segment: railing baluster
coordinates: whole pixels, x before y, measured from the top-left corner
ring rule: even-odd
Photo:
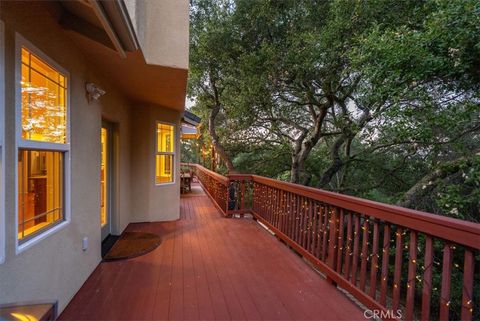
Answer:
[[[422,321],[426,321],[430,320],[430,306],[432,286],[433,257],[433,242],[432,237],[427,235],[425,239],[424,267],[423,280],[422,296],[421,319]]]
[[[400,295],[401,279],[402,264],[403,246],[403,232],[402,228],[398,228],[396,232],[396,246],[395,259],[394,274],[393,289],[392,310],[396,312],[399,308]]]
[[[354,222],[355,222],[354,235],[354,242],[353,257],[352,270],[352,274],[351,283],[355,285],[357,284],[358,261],[358,253],[360,245],[360,240],[359,242],[360,236],[360,219],[359,215],[355,213]]]
[[[337,208],[332,209],[330,206],[327,211],[331,212],[331,215],[329,221],[329,232],[327,264],[334,270],[336,269],[336,263],[337,245],[337,241],[338,217]]]
[[[413,320],[414,299],[415,291],[416,268],[417,266],[416,262],[417,258],[417,233],[414,231],[410,231],[409,254],[408,270],[407,289],[406,303],[405,316],[405,320]]]
[[[312,243],[313,231],[313,211],[314,203],[309,197],[308,202],[308,211],[307,230],[307,244],[306,249],[309,253],[313,253]]]
[[[347,280],[350,280],[351,260],[351,253],[353,253],[352,248],[353,235],[352,219],[352,215],[351,213],[347,213],[347,227],[346,244],[344,253],[345,257],[345,266],[344,275]]]
[[[342,252],[344,248],[344,213],[343,209],[340,209],[339,221],[338,226],[338,234],[337,255],[337,259],[336,268],[337,272],[341,274],[342,272],[342,261],[343,257]]]
[[[283,196],[282,205],[282,230],[285,234],[288,230],[288,219],[287,221],[288,213],[288,208],[287,208],[289,193],[287,192],[282,192]]]
[[[453,253],[451,245],[447,241],[444,246],[443,253],[442,279],[441,284],[440,307],[439,321],[448,321],[449,319],[450,294],[451,283],[452,261],[452,257]]]
[[[379,233],[379,229],[377,220],[374,220],[373,238],[372,251],[371,267],[370,282],[370,291],[369,295],[374,299],[376,298],[376,286],[377,282],[378,260],[378,253]]]
[[[293,207],[292,203],[294,195],[295,194],[287,193],[287,218],[286,216],[287,222],[287,230],[285,234],[290,238],[292,238],[292,223]]]
[[[290,198],[291,196],[289,192],[286,192],[285,203],[285,225],[286,223],[285,232],[285,236],[286,234],[289,238],[291,236],[290,231],[291,226],[292,228],[292,222],[291,218],[292,212],[290,206]]]
[[[292,222],[293,226],[292,241],[293,239],[296,243],[296,240],[298,229],[298,222],[297,218],[298,214],[300,201],[300,197],[299,195],[295,195],[294,202],[294,207],[292,213]]]
[[[380,302],[384,307],[386,304],[387,293],[388,285],[388,271],[390,254],[389,249],[390,251],[390,235],[391,229],[389,224],[385,223],[384,228],[384,235],[382,247],[382,262],[381,279],[381,283]]]
[[[316,249],[315,251],[316,255],[315,255],[319,260],[321,257],[321,247],[323,235],[323,218],[322,214],[321,205],[322,204],[318,203],[316,205],[316,233]]]
[[[275,202],[274,193],[275,190],[273,188],[269,187],[269,217],[270,215],[269,220],[274,226],[275,224],[275,219],[274,206]]]
[[[284,229],[283,221],[284,217],[283,207],[284,197],[284,191],[280,190],[279,189],[278,210],[278,222],[279,228],[282,232],[286,231]]]
[[[360,274],[360,290],[365,291],[366,282],[367,266],[367,260],[369,256],[368,254],[369,228],[369,223],[368,219],[365,218],[362,229],[363,230],[362,237],[361,263]]]
[[[301,240],[301,219],[303,202],[303,198],[304,197],[300,196],[298,198],[298,206],[296,212],[295,211],[296,216],[295,221],[296,221],[296,225],[295,242],[297,242],[299,244],[301,243],[300,238]]]
[[[462,302],[461,321],[470,321],[472,318],[473,306],[472,308],[473,293],[474,271],[474,256],[472,251],[469,248],[465,249],[464,258],[463,281]]]
[[[280,195],[281,191],[279,189],[275,189],[275,203],[274,207],[275,219],[275,225],[278,229],[279,228],[279,224],[280,218],[279,220],[280,215],[279,211],[280,205]]]
[[[300,196],[299,195],[295,195],[294,200],[292,214],[292,235],[291,237],[293,241],[296,241],[297,229],[297,215],[299,207],[299,200]]]
[[[297,239],[297,243],[302,246],[303,228],[303,222],[304,204],[304,198],[302,195],[300,198],[300,204],[298,214],[298,228]]]
[[[303,197],[301,199],[301,205],[299,213],[299,232],[298,243],[303,247],[304,247],[304,243],[305,229],[304,225],[305,223],[306,207],[305,202],[306,204],[306,199],[307,198]]]
[[[328,237],[327,232],[328,228],[329,212],[328,206],[322,204],[323,220],[322,231],[323,229],[322,236],[322,261],[326,261],[327,254],[328,250],[327,246],[328,244]]]
[[[307,242],[307,235],[308,229],[307,231],[308,223],[308,209],[309,207],[307,198],[304,198],[303,202],[302,221],[302,228],[303,230],[302,235],[301,244],[303,248],[306,248]]]

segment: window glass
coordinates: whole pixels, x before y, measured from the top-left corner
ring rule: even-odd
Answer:
[[[107,150],[108,132],[106,128],[101,128],[101,179],[100,177],[101,185],[101,199],[100,220],[102,228],[107,224],[108,212],[107,204],[108,196],[107,198],[108,188],[107,190],[108,184],[107,179],[109,174],[108,171],[108,162],[107,157],[108,153]]]
[[[170,183],[174,181],[174,152],[175,148],[174,143],[174,126],[167,124],[157,123],[157,144],[156,167],[156,184]]]
[[[67,117],[66,96],[67,84],[65,76],[41,60],[26,49],[22,47],[22,77],[21,81],[22,105],[22,139],[29,140],[65,144],[67,135],[66,130]]]
[[[63,153],[54,151],[30,150],[20,150],[18,157],[18,205],[19,209],[18,214],[19,221],[18,232],[18,239],[23,240],[29,236],[33,235],[57,222],[63,221]]]
[[[173,133],[174,127],[171,125],[164,124],[158,123],[157,129],[158,141],[157,139],[158,145],[158,152],[173,152]]]
[[[173,162],[173,155],[157,155],[156,162],[156,183],[159,184],[173,182],[173,172],[172,168]]]

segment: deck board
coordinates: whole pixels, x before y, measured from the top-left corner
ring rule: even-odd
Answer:
[[[359,320],[364,319],[363,311],[325,280],[294,253],[251,219],[228,219],[221,216],[208,197],[196,188],[196,192],[181,198],[181,219],[173,222],[130,224],[126,229],[130,231],[146,231],[160,234],[163,242],[156,250],[141,257],[122,261],[101,263],[92,274],[61,315],[59,320]]]

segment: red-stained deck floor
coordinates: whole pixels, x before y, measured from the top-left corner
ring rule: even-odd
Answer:
[[[359,320],[364,319],[362,310],[335,288],[329,284],[300,258],[254,221],[250,219],[224,219],[206,195],[197,186],[196,193],[181,198],[181,219],[173,222],[130,224],[128,230],[139,230],[161,234],[163,243],[155,250],[143,256],[128,260],[101,263],[89,278],[61,315],[59,320],[263,320]]]

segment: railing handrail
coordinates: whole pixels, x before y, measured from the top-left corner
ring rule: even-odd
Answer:
[[[189,164],[185,163],[181,163],[181,166],[189,166],[196,167],[200,169],[206,173],[208,175],[216,179],[222,183],[224,185],[228,185],[228,178],[222,175],[208,169],[201,165],[193,163]]]
[[[382,203],[314,188],[288,182],[281,181],[257,175],[251,175],[254,182],[267,185],[304,196],[324,203],[333,205],[374,217],[382,220],[441,238],[445,240],[468,246],[476,249],[480,249],[480,224],[430,213],[420,211]]]

